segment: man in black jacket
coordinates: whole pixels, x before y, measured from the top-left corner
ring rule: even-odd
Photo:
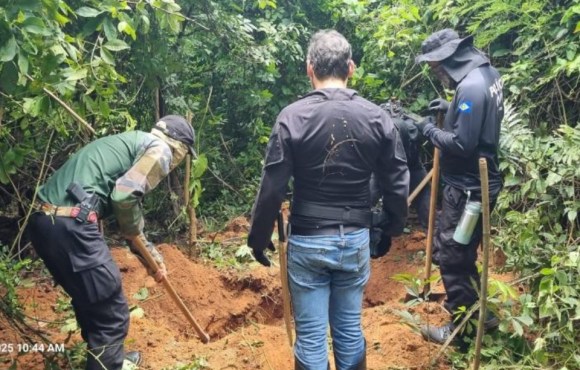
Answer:
[[[419,132],[415,124],[423,119],[423,118],[412,113],[404,111],[399,101],[392,100],[379,106],[388,113],[399,133],[404,149],[409,170],[410,178],[409,191],[412,192],[427,175],[426,171],[420,157],[421,143],[425,140]],[[378,227],[371,228],[370,244],[371,258],[375,259],[386,255],[390,249],[391,245],[391,239],[383,236],[380,227],[380,223],[384,222],[380,216],[379,209],[374,209],[377,213],[376,222]],[[425,230],[428,226],[428,222],[430,199],[430,186],[428,183],[417,195],[410,206],[415,209],[419,223]],[[372,176],[370,184],[371,188],[371,204],[377,204],[381,196],[379,187],[374,176]]]
[[[438,262],[447,296],[445,308],[453,314],[459,312],[461,307],[470,308],[478,299],[479,275],[476,267],[477,249],[482,237],[481,217],[466,244],[456,241],[454,234],[467,202],[481,202],[481,187],[479,171],[479,158],[485,157],[488,165],[491,208],[495,205],[502,183],[497,152],[499,143],[500,126],[504,113],[501,77],[485,55],[473,46],[472,36],[460,38],[456,31],[445,29],[430,35],[422,44],[422,54],[416,58],[416,62],[427,62],[432,70],[447,88],[455,89],[455,95],[450,103],[443,99],[435,99],[429,105],[429,110],[446,112],[443,131],[427,120],[417,126],[423,133],[441,152],[441,177],[444,184],[443,191],[442,209],[434,239],[434,261]],[[440,343],[444,343],[455,327],[456,320],[442,327],[424,327],[421,332],[425,338]],[[498,319],[491,314],[486,322],[487,328],[498,326]]]
[[[347,81],[354,71],[350,43],[337,31],[320,31],[313,36],[308,49],[307,73],[314,90],[281,111],[269,139],[260,188],[254,205],[248,244],[253,250],[256,260],[266,266],[271,265],[263,250],[273,248],[271,237],[274,224],[291,176],[294,180],[288,249],[288,276],[297,336],[294,349],[296,369],[327,370],[328,364],[326,329],[330,322],[336,370],[366,370],[365,342],[361,326],[362,296],[370,274],[369,251],[369,229],[371,221],[369,180],[372,172],[377,177],[383,198],[383,207],[390,221],[382,226],[384,237],[401,235],[406,220],[409,176],[403,146],[392,121],[382,109],[347,88]]]
[[[390,116],[399,132],[404,148],[410,175],[410,185],[409,189],[411,193],[427,175],[427,173],[420,157],[421,144],[425,141],[415,124],[423,119],[423,118],[405,110],[401,105],[401,101],[391,100],[392,101],[380,105]],[[428,224],[430,190],[430,186],[428,183],[416,197],[411,205],[416,211],[418,220],[422,227],[427,228]]]

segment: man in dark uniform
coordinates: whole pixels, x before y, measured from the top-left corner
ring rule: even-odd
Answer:
[[[142,197],[157,186],[162,179],[184,159],[188,151],[193,152],[194,130],[182,116],[164,116],[150,132],[133,131],[102,138],[90,143],[78,151],[59,168],[38,191],[39,205],[38,211],[31,216],[27,230],[35,249],[56,281],[70,295],[82,336],[87,343],[87,370],[121,370],[125,356],[123,344],[129,328],[129,314],[127,302],[122,290],[120,272],[112,257],[97,224],[98,218],[114,214],[119,224],[121,234],[130,241],[140,239],[148,248],[153,257],[160,265],[160,269],[154,277],[159,282],[165,277],[166,271],[162,257],[154,246],[148,242],[143,232],[143,215],[141,204]],[[135,363],[140,362],[140,353],[130,351],[126,358]]]
[[[497,152],[499,143],[500,126],[504,113],[502,88],[503,84],[500,75],[483,53],[474,47],[472,37],[460,38],[456,31],[445,29],[430,35],[422,44],[422,54],[416,58],[416,62],[427,62],[433,71],[446,87],[456,90],[451,104],[442,99],[433,100],[429,106],[430,110],[446,112],[443,130],[437,128],[431,121],[425,120],[418,125],[424,136],[441,150],[441,178],[444,183],[442,209],[434,239],[434,260],[438,260],[447,297],[445,304],[446,309],[454,315],[461,307],[470,308],[478,299],[478,291],[480,280],[476,265],[477,248],[482,238],[481,217],[467,245],[454,240],[454,233],[467,202],[474,201],[481,202],[481,187],[479,171],[479,157],[485,157],[488,165],[491,208],[495,205],[502,183]],[[421,332],[425,338],[440,343],[444,343],[456,326],[453,320],[443,327],[424,327]],[[496,316],[490,315],[485,326],[491,329],[499,324]]]
[[[389,113],[395,125],[398,130],[405,150],[410,176],[410,184],[409,189],[411,193],[427,175],[427,173],[420,158],[421,144],[425,141],[414,124],[422,119],[422,117],[404,111],[400,104],[396,104],[392,102],[387,106],[381,104],[381,108],[386,109]],[[422,227],[428,228],[430,186],[428,183],[411,203],[417,214],[418,220]]]
[[[424,118],[417,115],[405,111],[402,107],[400,101],[393,99],[390,101],[379,106],[385,110],[393,122],[399,133],[404,148],[410,175],[410,182],[409,191],[412,192],[427,175],[420,156],[421,143],[425,140],[419,132],[415,124]],[[430,198],[430,186],[428,183],[418,194],[411,204],[411,207],[415,209],[420,225],[424,228],[428,227],[429,206]],[[383,236],[380,227],[376,228],[371,228],[370,244],[371,258],[379,258],[387,254],[391,246],[391,239]],[[380,190],[374,176],[371,176],[371,204],[377,204],[380,198]],[[376,220],[381,221],[382,217],[378,214]],[[377,208],[375,212],[379,213]]]
[[[269,139],[260,188],[254,205],[248,244],[253,250],[256,260],[266,266],[271,265],[263,250],[274,248],[271,239],[274,224],[291,177],[294,181],[288,252],[288,275],[297,336],[294,349],[296,369],[325,370],[329,367],[326,330],[330,322],[336,370],[366,369],[365,342],[361,326],[362,296],[369,277],[369,229],[371,221],[369,180],[372,172],[377,177],[383,198],[383,206],[389,220],[382,228],[385,238],[402,234],[407,214],[408,174],[403,146],[391,120],[385,112],[347,87],[347,81],[354,71],[350,43],[335,30],[318,31],[312,38],[307,53],[307,73],[314,90],[281,111]]]

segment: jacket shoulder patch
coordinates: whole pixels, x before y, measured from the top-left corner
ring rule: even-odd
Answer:
[[[464,113],[471,113],[473,103],[470,101],[461,101],[458,107],[458,111]]]

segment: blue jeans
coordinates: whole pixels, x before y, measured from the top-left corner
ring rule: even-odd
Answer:
[[[370,275],[369,229],[362,229],[342,235],[322,236],[312,236],[290,235],[288,246],[288,266],[289,284],[296,328],[296,340],[294,351],[296,358],[309,370],[327,370],[328,354],[326,331],[328,323],[330,324],[333,348],[337,370],[350,369],[365,356],[365,342],[361,325],[361,317],[363,292]]]

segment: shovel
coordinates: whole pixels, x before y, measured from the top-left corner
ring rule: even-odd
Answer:
[[[289,342],[291,348],[293,345],[293,338],[291,320],[291,305],[288,281],[287,258],[287,241],[284,224],[284,217],[280,209],[278,216],[277,224],[278,224],[279,253],[280,273],[282,291],[283,307],[283,311],[286,330]]]
[[[408,199],[408,206],[412,205],[411,204],[419,194],[429,182],[433,176],[434,172],[432,168],[429,172],[417,186],[409,196]]]
[[[184,303],[179,296],[167,278],[165,276],[161,282],[171,297],[188,320],[191,323],[200,339],[204,343],[208,343],[210,339],[208,334],[204,332]],[[147,263],[153,271],[155,275],[159,269],[157,262],[153,258],[142,241],[138,238],[134,238],[132,242],[139,252],[140,255],[145,259]]]
[[[489,186],[487,162],[485,158],[479,158],[479,166],[481,182],[482,196],[482,219],[483,235],[482,233],[483,264],[481,278],[480,307],[478,325],[475,348],[475,357],[473,365],[473,370],[479,369],[483,335],[485,331],[485,326],[487,295],[489,261],[490,239],[490,209]]]
[[[414,297],[409,294],[405,297],[405,302],[415,298],[427,299],[430,301],[441,302],[447,294],[443,293],[431,293],[431,277],[432,255],[436,212],[438,191],[439,183],[440,153],[439,149],[435,146],[433,156],[433,168],[420,185],[422,189],[428,181],[430,176],[432,180],[431,187],[427,243],[426,250],[425,273],[423,291],[418,297]],[[437,125],[440,129],[443,124],[443,120],[444,116],[443,112],[438,112],[437,119]],[[415,196],[419,193],[414,191]]]

